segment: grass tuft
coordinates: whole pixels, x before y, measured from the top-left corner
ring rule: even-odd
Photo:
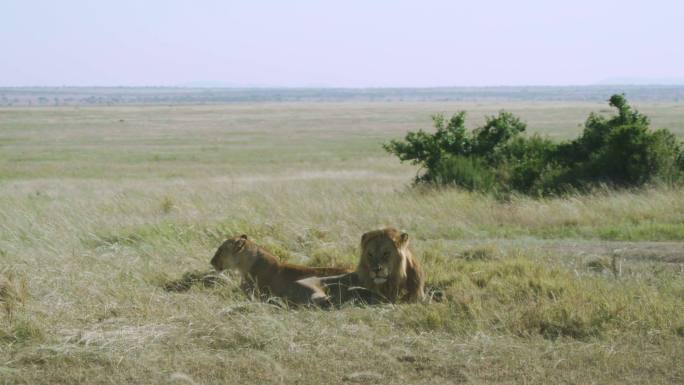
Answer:
[[[183,292],[189,290],[194,286],[197,286],[207,288],[211,288],[218,287],[225,284],[225,278],[221,275],[214,272],[200,271],[185,272],[180,279],[174,280],[170,280],[163,282],[162,286],[166,291],[175,292]]]
[[[480,246],[464,251],[461,256],[464,259],[470,261],[480,260],[481,261],[491,261],[496,260],[500,258],[501,251],[494,246]]]
[[[162,198],[162,200],[160,206],[162,213],[167,214],[171,213],[171,212],[175,207],[175,203],[173,199],[169,196],[166,196]]]

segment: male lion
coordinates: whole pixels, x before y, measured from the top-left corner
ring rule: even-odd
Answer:
[[[395,302],[402,294],[401,301],[413,302],[425,299],[424,288],[424,274],[412,252],[409,247],[408,234],[402,233],[394,228],[387,228],[364,233],[361,240],[361,257],[356,271],[361,285],[365,288],[383,295],[389,302]]]
[[[280,297],[290,302],[300,304],[309,304],[324,300],[325,295],[303,283],[297,281],[310,277],[323,277],[350,273],[349,269],[333,267],[309,267],[298,265],[282,263],[272,254],[248,239],[246,234],[228,239],[219,247],[211,261],[212,266],[218,271],[226,269],[235,269],[241,273],[243,280],[243,289],[256,289],[259,293],[272,295]]]

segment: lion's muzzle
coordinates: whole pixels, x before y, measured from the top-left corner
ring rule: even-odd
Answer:
[[[381,265],[376,265],[378,266],[372,266],[371,269],[371,274],[370,274],[373,279],[374,284],[382,284],[386,282],[387,280],[388,275],[387,268]]]

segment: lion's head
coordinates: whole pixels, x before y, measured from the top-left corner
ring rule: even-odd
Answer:
[[[252,243],[245,234],[234,237],[227,240],[220,246],[211,260],[211,264],[218,272],[226,269],[237,269],[243,271],[249,271],[249,269],[254,262],[253,253],[247,250]]]
[[[413,301],[423,299],[424,295],[424,274],[409,247],[408,235],[393,228],[380,229],[363,234],[361,242],[361,256],[357,271],[358,276],[365,287],[378,292],[394,302],[404,292],[403,300]]]

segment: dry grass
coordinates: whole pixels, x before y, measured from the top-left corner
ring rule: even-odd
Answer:
[[[399,117],[422,115],[420,126],[443,105],[313,105],[273,106],[8,110],[1,111],[0,223],[0,383],[52,384],[93,383],[217,383],[398,383],[678,383],[684,380],[684,200],[681,188],[622,192],[598,191],[591,195],[542,200],[516,197],[507,202],[454,190],[418,191],[406,188],[414,170],[397,164],[374,146],[383,138],[409,128]],[[246,298],[232,275],[206,276],[211,255],[225,236],[245,232],[286,261],[308,264],[355,265],[360,234],[387,223],[406,229],[428,275],[428,284],[437,301],[429,304],[344,307],[338,310],[286,309]],[[530,105],[530,116],[561,116],[584,105]],[[117,118],[123,112],[131,127],[121,128]],[[682,109],[670,108],[670,117]]]

